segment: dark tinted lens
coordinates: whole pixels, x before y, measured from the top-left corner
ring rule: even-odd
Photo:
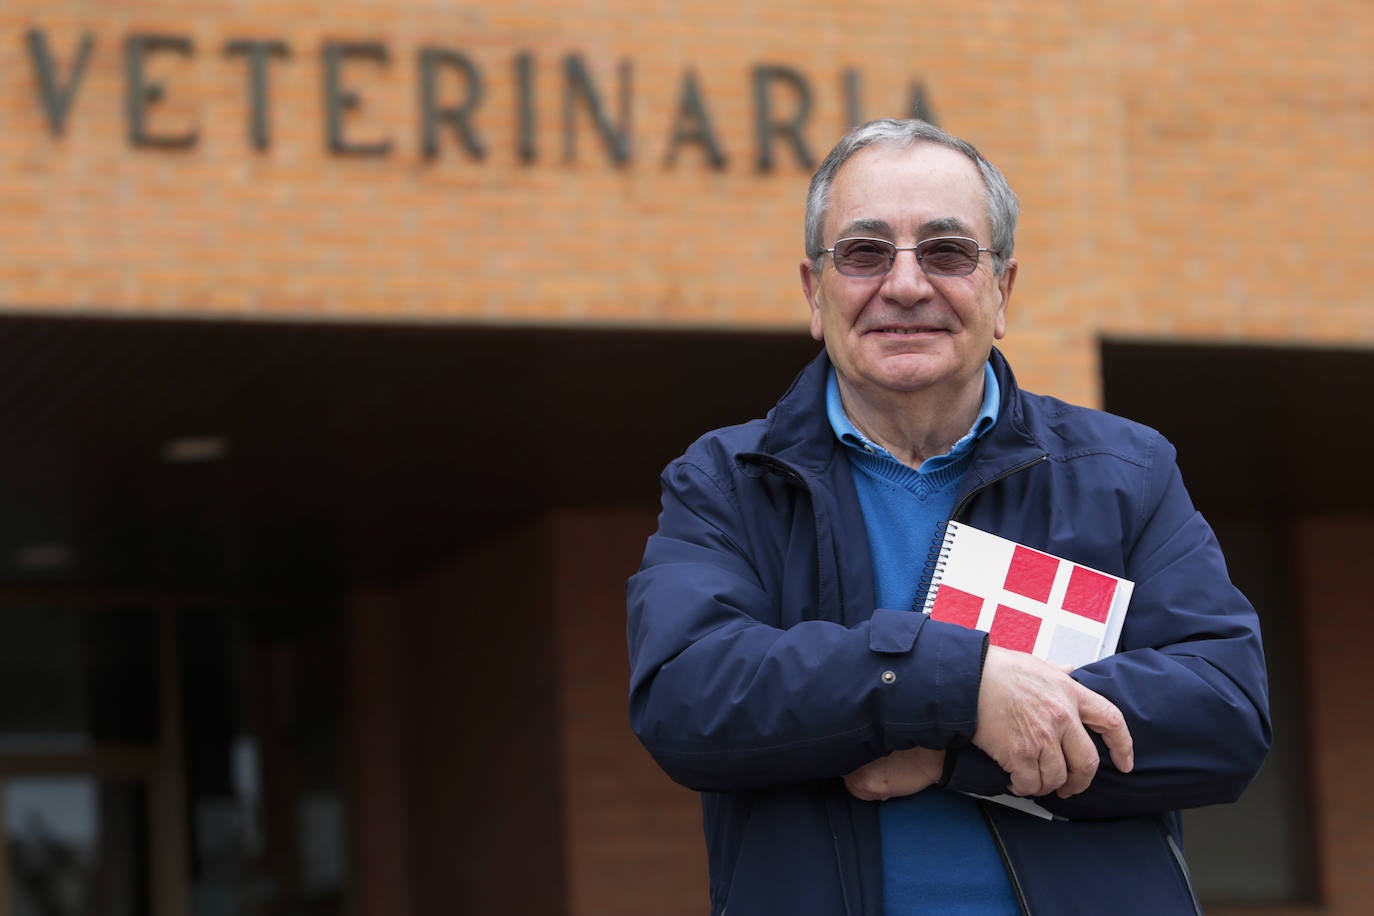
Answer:
[[[926,273],[938,275],[961,276],[972,272],[977,265],[979,253],[977,244],[973,240],[958,238],[937,238],[923,241],[917,247],[917,254]]]
[[[893,245],[882,240],[870,239],[845,239],[837,242],[833,252],[834,264],[839,272],[853,276],[875,276],[886,272],[891,264],[895,250]]]

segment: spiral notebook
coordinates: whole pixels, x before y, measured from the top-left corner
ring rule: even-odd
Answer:
[[[1014,542],[962,523],[950,521],[932,563],[923,611],[935,619],[989,632],[992,645],[1027,652],[1057,664],[1080,666],[1115,653],[1133,587],[1133,582]]]
[[[1133,588],[1133,582],[1014,542],[968,525],[950,521],[930,564],[923,611],[932,618],[988,632],[991,644],[1036,655],[1052,663],[1078,667],[1115,653]],[[978,796],[1047,819],[1054,817],[1031,799],[1011,795]]]

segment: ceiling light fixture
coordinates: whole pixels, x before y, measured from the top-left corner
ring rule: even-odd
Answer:
[[[15,550],[12,556],[14,564],[23,570],[43,572],[63,570],[70,566],[72,561],[72,552],[66,544],[54,542],[38,542],[21,547]]]
[[[168,440],[161,445],[160,456],[164,462],[172,464],[183,464],[202,463],[221,460],[227,455],[229,448],[229,439],[222,435],[200,435],[180,437]]]

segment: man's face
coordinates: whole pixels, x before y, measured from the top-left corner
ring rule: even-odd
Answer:
[[[844,387],[871,398],[893,394],[942,390],[954,395],[978,383],[993,342],[1004,337],[1006,310],[1016,271],[1015,260],[1008,260],[1001,276],[995,275],[991,253],[981,253],[976,270],[964,277],[932,277],[926,274],[911,251],[902,251],[885,277],[859,278],[839,274],[827,253],[818,272],[805,260],[801,266],[802,281],[811,309],[811,335],[824,343]],[[975,238],[981,248],[992,246],[984,182],[974,163],[957,151],[937,144],[922,143],[910,147],[868,146],[851,157],[835,176],[822,232],[825,248],[846,237],[883,238],[902,248],[939,235]]]

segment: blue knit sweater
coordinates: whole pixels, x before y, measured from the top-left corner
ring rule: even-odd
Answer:
[[[990,365],[985,370],[985,389],[981,411],[971,430],[944,455],[928,458],[917,470],[900,463],[890,452],[863,436],[845,414],[833,367],[828,382],[826,410],[837,437],[846,445],[869,540],[879,607],[914,610],[920,577],[940,524],[949,517],[960,480],[969,463],[974,441],[995,423],[1000,398],[998,384]],[[918,794],[881,803],[880,815],[883,855],[885,916],[937,913],[952,916],[1005,916],[1019,913],[1002,861],[976,802],[961,795],[933,787]]]

